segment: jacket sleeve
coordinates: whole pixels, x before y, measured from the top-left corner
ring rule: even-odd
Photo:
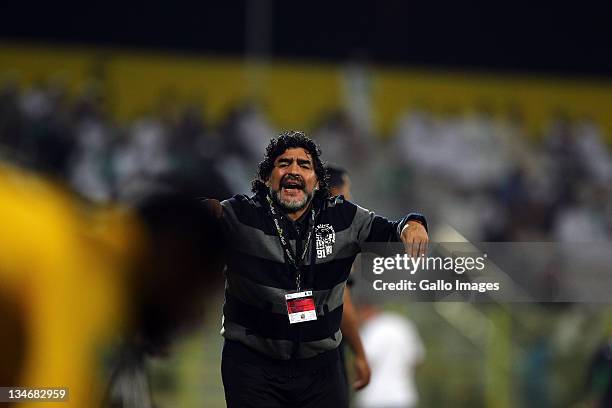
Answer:
[[[384,217],[377,215],[373,212],[359,206],[355,206],[356,210],[353,221],[353,225],[357,232],[357,241],[360,246],[365,243],[372,242],[400,242],[400,235],[403,228],[407,222],[412,220],[420,222],[424,226],[427,231],[428,228],[426,219],[421,213],[410,213],[400,219],[395,221],[391,221]]]
[[[222,233],[222,237],[226,240],[230,239],[237,231],[239,224],[236,209],[239,205],[239,196],[235,196],[231,198],[220,202],[215,199],[203,199],[202,203],[210,215],[217,219]]]

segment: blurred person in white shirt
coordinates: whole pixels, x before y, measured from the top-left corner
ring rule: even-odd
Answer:
[[[362,408],[397,408],[416,407],[418,402],[418,394],[415,381],[415,369],[423,360],[425,356],[425,350],[415,325],[408,319],[400,314],[382,311],[374,305],[363,304],[359,308],[362,323],[360,334],[372,372],[370,384],[356,395],[356,406]]]

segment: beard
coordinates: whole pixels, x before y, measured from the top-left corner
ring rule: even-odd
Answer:
[[[281,209],[287,213],[294,213],[299,211],[307,207],[314,196],[314,192],[307,193],[305,189],[301,189],[304,194],[302,198],[282,198],[282,187],[280,187],[279,190],[270,189],[273,200]]]
[[[274,192],[273,196],[276,203],[278,205],[287,213],[294,213],[299,211],[306,207],[310,202],[312,198],[313,194],[304,192],[304,197],[301,199],[283,199],[281,195],[281,190]]]

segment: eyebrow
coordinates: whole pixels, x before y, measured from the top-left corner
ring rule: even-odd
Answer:
[[[291,163],[295,160],[292,158],[279,158],[278,161],[278,163]],[[298,158],[297,161],[297,163],[301,165],[304,164],[312,164],[312,161],[308,159],[302,159]]]

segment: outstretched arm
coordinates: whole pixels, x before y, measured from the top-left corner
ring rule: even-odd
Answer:
[[[405,247],[406,253],[413,257],[425,255],[427,251],[428,237],[427,221],[424,216],[418,213],[411,213],[399,220],[395,221],[391,221],[368,210],[356,205],[354,222],[358,225],[358,229],[357,240],[360,245],[364,243],[373,242],[403,242]],[[355,206],[352,203],[348,203],[349,206]]]

